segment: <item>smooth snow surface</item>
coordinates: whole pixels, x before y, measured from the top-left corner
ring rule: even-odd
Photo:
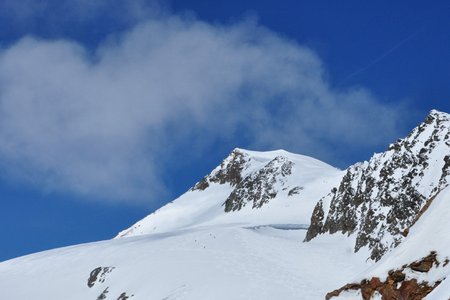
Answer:
[[[48,251],[4,262],[0,266],[0,283],[1,299],[28,300],[49,300],[53,299],[94,300],[108,287],[107,299],[117,299],[124,291],[128,296],[135,295],[130,300],[221,299],[227,300],[302,299],[323,299],[326,293],[346,283],[353,274],[361,272],[365,267],[362,257],[354,254],[351,245],[344,236],[335,236],[316,240],[310,243],[302,243],[306,231],[288,226],[284,229],[277,229],[273,226],[263,226],[256,228],[245,228],[238,226],[208,226],[201,228],[174,231],[169,233],[153,234],[88,244]],[[97,267],[115,267],[104,278],[104,282],[97,282],[91,289],[86,285],[90,272]]]

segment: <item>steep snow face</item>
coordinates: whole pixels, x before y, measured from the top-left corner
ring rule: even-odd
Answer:
[[[68,300],[123,300],[174,299],[193,300],[203,299],[226,300],[270,300],[275,299],[292,300],[296,299],[322,300],[328,291],[344,283],[354,274],[363,271],[366,266],[363,258],[352,253],[350,245],[345,237],[336,235],[316,240],[312,243],[301,243],[306,230],[285,230],[281,227],[264,226],[247,228],[234,225],[222,225],[173,231],[169,233],[144,235],[76,246],[39,253],[0,263],[0,299],[29,300],[63,299]]]
[[[356,236],[355,247],[355,252],[364,247],[368,247],[371,252],[371,259],[378,260],[389,250],[397,246],[408,233],[408,229],[414,223],[427,201],[448,185],[450,181],[450,115],[433,110],[422,124],[417,127],[404,139],[400,139],[394,144],[390,145],[386,152],[374,155],[369,162],[360,163],[349,167],[338,188],[334,189],[332,194],[326,196],[315,206],[306,240],[310,240],[320,234],[341,232]]]
[[[408,235],[400,245],[392,251],[384,256],[379,262],[354,278],[353,282],[362,282],[364,279],[369,280],[375,277],[380,279],[381,282],[386,281],[393,270],[397,270],[397,277],[401,277],[397,285],[407,285],[403,282],[411,282],[416,281],[419,286],[422,285],[435,288],[424,298],[430,300],[437,300],[448,299],[450,294],[450,237],[449,233],[450,223],[450,187],[447,187],[438,194],[427,209],[416,223],[412,226]],[[356,291],[343,291],[339,297],[333,297],[330,299],[352,299],[353,295]],[[378,299],[374,293],[370,299]],[[413,299],[405,297],[401,299]]]
[[[219,166],[201,180],[191,189],[177,199],[166,205],[129,228],[119,233],[118,237],[126,237],[150,233],[165,232],[176,229],[197,226],[238,223],[250,225],[279,224],[297,224],[308,225],[312,211],[318,200],[330,192],[333,186],[337,185],[344,173],[336,168],[310,157],[294,154],[281,150],[265,152],[259,152],[240,149],[235,149]]]

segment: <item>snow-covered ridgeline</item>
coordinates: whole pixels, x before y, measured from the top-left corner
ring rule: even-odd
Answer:
[[[315,207],[306,240],[310,240],[320,234],[340,232],[356,236],[355,252],[364,247],[370,248],[372,259],[377,260],[388,251],[398,245],[407,234],[410,226],[414,223],[418,215],[427,202],[431,198],[450,183],[450,115],[433,110],[422,124],[417,127],[405,138],[391,144],[386,152],[376,154],[367,162],[355,164],[348,169],[342,180],[333,193],[322,199]]]
[[[239,223],[250,225],[258,225],[283,223],[298,224],[309,224],[312,209],[319,199],[327,194],[341,179],[343,172],[327,164],[313,158],[288,152],[283,150],[260,152],[241,149],[235,149],[225,160],[208,175],[201,180],[190,190],[176,199],[120,233],[118,237],[132,236],[151,233],[165,232],[176,229],[199,226]]]
[[[437,300],[448,299],[450,295],[450,237],[449,233],[450,223],[450,187],[447,187],[438,194],[429,207],[411,228],[408,235],[399,246],[384,256],[375,264],[353,278],[350,282],[360,283],[365,281],[368,285],[365,289],[366,294],[373,293],[371,299],[381,299],[376,295],[402,295],[406,299],[413,299],[412,293],[420,294],[421,290],[426,300]],[[330,298],[333,300],[344,299],[361,299],[361,289],[345,289],[338,296]],[[375,282],[384,284],[376,288]],[[371,284],[374,289],[370,290]],[[389,279],[395,281],[390,283]]]

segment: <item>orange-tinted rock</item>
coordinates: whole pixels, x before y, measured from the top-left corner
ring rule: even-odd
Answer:
[[[394,270],[396,271],[391,270],[389,273],[389,278],[391,278],[392,279],[394,283],[402,282],[405,278],[405,274],[401,271],[403,270]]]
[[[375,289],[379,288],[382,284],[382,283],[378,277],[373,277],[370,281],[370,286],[374,289]]]
[[[407,280],[404,271],[407,268],[421,272],[428,272],[435,264],[437,267],[441,264],[436,259],[437,255],[436,252],[431,252],[430,254],[419,261],[414,262],[409,265],[405,265],[399,269],[389,271],[388,275],[384,283],[378,277],[374,277],[369,280],[364,280],[359,284],[348,284],[339,289],[327,294],[326,299],[328,300],[339,295],[343,292],[351,290],[360,290],[362,295],[363,300],[370,300],[376,292],[380,294],[383,300],[421,300],[427,296],[441,281],[437,281],[433,286],[426,282],[418,283],[416,279]]]
[[[382,295],[382,300],[389,300],[393,299],[397,300],[398,299],[397,295],[398,295],[397,291],[395,291],[394,286],[391,284],[386,283],[379,287],[377,291]]]
[[[358,290],[362,287],[361,286],[360,284],[352,283],[350,284],[348,284],[339,289],[333,291],[327,294],[325,298],[327,300],[331,299],[333,297],[339,296],[341,292],[351,290]]]
[[[369,285],[364,285],[366,286],[361,287],[361,292],[363,300],[370,300],[375,291],[375,290],[370,287]]]
[[[401,299],[411,299],[412,294],[416,291],[418,287],[417,282],[414,278],[413,280],[404,281],[401,285],[399,291]]]

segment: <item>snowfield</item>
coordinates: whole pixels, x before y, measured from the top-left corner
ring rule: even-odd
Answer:
[[[311,243],[303,243],[313,207],[321,197],[325,196],[341,179],[344,172],[313,158],[282,151],[259,152],[235,149],[231,155],[205,179],[207,188],[193,188],[177,199],[120,233],[116,239],[48,251],[0,263],[0,289],[2,298],[20,300],[79,299],[157,299],[162,300],[197,299],[323,299],[327,292],[345,283],[353,274],[361,272],[367,266],[363,255],[354,255],[350,240],[343,236],[332,236],[320,238]],[[224,204],[233,191],[246,194],[251,199],[238,210],[225,213]],[[249,185],[238,184],[236,178]],[[253,208],[255,202],[261,207]]]
[[[344,284],[356,273],[363,271],[367,267],[362,256],[354,254],[351,244],[344,236],[332,236],[309,243],[302,243],[306,230],[280,226],[287,229],[276,229],[273,225],[254,228],[229,225],[225,226],[208,226],[185,230],[105,241],[48,251],[4,262],[0,266],[0,282],[1,298],[20,300],[31,299],[38,300],[61,299],[97,299],[107,288],[106,299],[117,299],[123,292],[132,299],[156,299],[160,300],[191,299],[240,299],[244,300],[279,299],[323,299],[326,293]],[[103,277],[104,282],[97,281],[90,289],[87,284],[90,272],[98,267],[109,267],[114,268]]]

